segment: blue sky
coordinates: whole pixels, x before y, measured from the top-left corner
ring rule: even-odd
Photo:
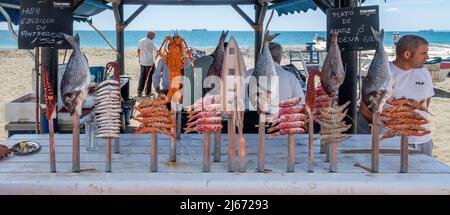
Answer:
[[[150,6],[145,9],[126,30],[149,30],[147,29],[162,30],[204,28],[211,30],[235,30],[248,31],[252,30],[248,24],[229,6]],[[364,5],[380,5],[380,26],[388,31],[414,31],[422,29],[429,29],[450,31],[450,0],[387,0],[387,4],[382,0],[367,0]],[[306,13],[298,13],[287,15],[279,16],[275,14],[270,24],[270,30],[299,31],[325,31],[326,27],[326,16],[321,10],[313,11],[311,10]],[[94,25],[101,30],[114,30],[115,27],[113,13],[110,11],[105,11],[93,18]],[[74,30],[92,30],[87,24],[75,23]],[[254,16],[253,6],[240,6],[250,17]],[[127,17],[139,6],[125,6],[125,16]],[[0,29],[7,29],[5,23],[1,23]],[[266,17],[266,22],[270,14],[269,10]]]

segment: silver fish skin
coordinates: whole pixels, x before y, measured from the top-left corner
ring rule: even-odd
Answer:
[[[74,37],[64,34],[65,39],[70,43],[73,48],[73,51],[70,57],[65,71],[61,81],[61,87],[60,87],[62,99],[65,106],[72,115],[76,110],[80,116],[81,114],[82,106],[86,99],[88,94],[88,90],[91,77],[87,58],[83,54],[80,49],[80,45],[78,33]]]
[[[212,54],[211,54],[213,58],[213,61],[209,68],[207,73],[207,77],[214,76],[221,78],[222,76],[222,70],[225,52],[225,48],[224,43],[226,38],[228,34],[228,31],[222,31],[218,44],[216,48]],[[219,86],[215,86],[215,84],[210,85],[213,87],[209,88],[205,88],[205,92],[208,92],[218,87]]]
[[[275,69],[275,64],[271,55],[269,48],[269,46],[272,40],[280,34],[270,35],[270,31],[266,31],[264,38],[264,42],[261,53],[257,61],[256,67],[252,74],[252,78],[256,78],[257,88],[251,84],[249,89],[250,93],[250,100],[255,107],[255,103],[259,103],[256,106],[259,109],[265,109],[268,104],[277,96],[279,83],[276,81],[272,81],[273,77],[278,76],[278,75]],[[256,95],[257,92],[265,94],[258,99],[258,102],[255,101]],[[266,77],[268,83],[260,83],[260,77]],[[265,97],[269,101],[263,101]],[[267,111],[266,109],[262,111]]]
[[[322,68],[321,75],[322,75],[321,80],[322,85],[324,89],[329,96],[335,96],[337,91],[342,84],[345,78],[345,72],[342,60],[340,49],[338,43],[338,33],[332,32],[331,36],[329,49]]]
[[[394,83],[394,79],[390,70],[388,58],[385,52],[383,42],[384,36],[384,32],[383,28],[380,32],[378,32],[372,28],[372,32],[374,36],[377,43],[377,49],[373,60],[369,68],[368,73],[362,84],[362,99],[364,103],[372,113],[376,112],[381,113],[383,107],[387,100],[391,97]]]

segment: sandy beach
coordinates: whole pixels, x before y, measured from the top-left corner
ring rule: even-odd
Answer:
[[[19,97],[32,91],[32,69],[34,66],[34,61],[23,50],[9,49],[0,49],[0,66],[1,70],[0,99],[0,142],[7,140],[7,133],[4,129],[5,121],[5,104]],[[431,125],[434,142],[434,149],[433,153],[436,158],[441,161],[450,164],[450,144],[447,144],[446,140],[450,139],[450,78],[446,78],[444,82],[434,84],[436,94],[433,98],[431,103],[430,110],[434,115],[431,120]],[[131,96],[136,96],[137,81],[139,76],[139,66],[135,49],[127,49],[126,52],[125,66],[126,74],[131,77],[131,83],[130,90]],[[96,48],[87,48],[82,50],[88,58],[90,66],[103,66],[107,63],[116,59],[115,54],[112,50]],[[242,51],[245,57],[245,62],[248,69],[253,68],[253,49],[244,47]],[[287,64],[289,59],[287,52],[289,50],[298,50],[304,48],[303,46],[289,46],[285,47],[285,54],[283,58],[282,65]],[[64,52],[60,51],[60,57],[59,62],[63,63]],[[213,48],[203,49],[209,54],[214,50]],[[70,52],[67,53],[66,62],[67,62]]]

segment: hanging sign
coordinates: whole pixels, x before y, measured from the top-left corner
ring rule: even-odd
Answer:
[[[338,44],[342,51],[351,51],[372,50],[376,49],[376,42],[372,33],[371,28],[379,31],[379,6],[366,6],[364,7],[342,8],[332,9],[328,9],[326,13],[327,15],[327,50],[329,45],[331,32],[338,32]]]
[[[70,44],[64,39],[63,33],[70,35],[73,35],[73,0],[20,0],[20,18],[19,22],[18,45],[18,49],[32,49],[36,47],[51,47],[65,49],[71,48]]]

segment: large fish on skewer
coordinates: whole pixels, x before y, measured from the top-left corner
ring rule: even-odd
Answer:
[[[369,68],[368,73],[362,84],[362,99],[364,103],[372,113],[376,112],[381,113],[382,109],[388,98],[390,98],[392,94],[393,86],[394,82],[393,77],[390,70],[388,58],[385,52],[383,42],[384,36],[384,32],[383,28],[380,32],[378,32],[372,28],[372,32],[374,36],[377,43],[377,47],[374,58]]]
[[[261,54],[257,61],[256,67],[252,74],[256,79],[257,84],[257,88],[255,88],[253,83],[250,83],[250,101],[252,105],[257,107],[258,111],[267,112],[266,108],[273,99],[276,98],[278,91],[278,83],[271,80],[276,76],[278,76],[275,68],[275,64],[271,55],[269,48],[269,46],[272,40],[280,34],[270,35],[269,31],[266,31],[264,38],[264,42]],[[260,77],[267,77],[267,83],[260,83]],[[258,102],[254,99],[258,97]],[[259,97],[256,96],[259,92]]]
[[[214,52],[212,53],[213,61],[208,70],[207,77],[214,76],[218,77],[222,77],[222,70],[225,52],[225,48],[224,43],[226,38],[228,34],[228,31],[222,31],[218,44]],[[214,88],[216,86],[212,86],[212,88],[206,88],[206,92],[208,92]]]
[[[322,86],[326,92],[330,96],[335,96],[337,91],[342,84],[345,78],[345,72],[342,61],[341,54],[337,41],[338,41],[338,33],[333,32],[331,35],[331,40],[328,52],[322,68],[321,75],[321,80]]]
[[[72,115],[76,110],[81,116],[82,106],[87,97],[88,93],[89,84],[91,79],[91,75],[89,69],[88,61],[80,49],[80,39],[77,33],[74,37],[65,34],[64,36],[66,40],[70,43],[73,48],[73,51],[70,57],[65,71],[61,81],[61,96],[64,105]]]

